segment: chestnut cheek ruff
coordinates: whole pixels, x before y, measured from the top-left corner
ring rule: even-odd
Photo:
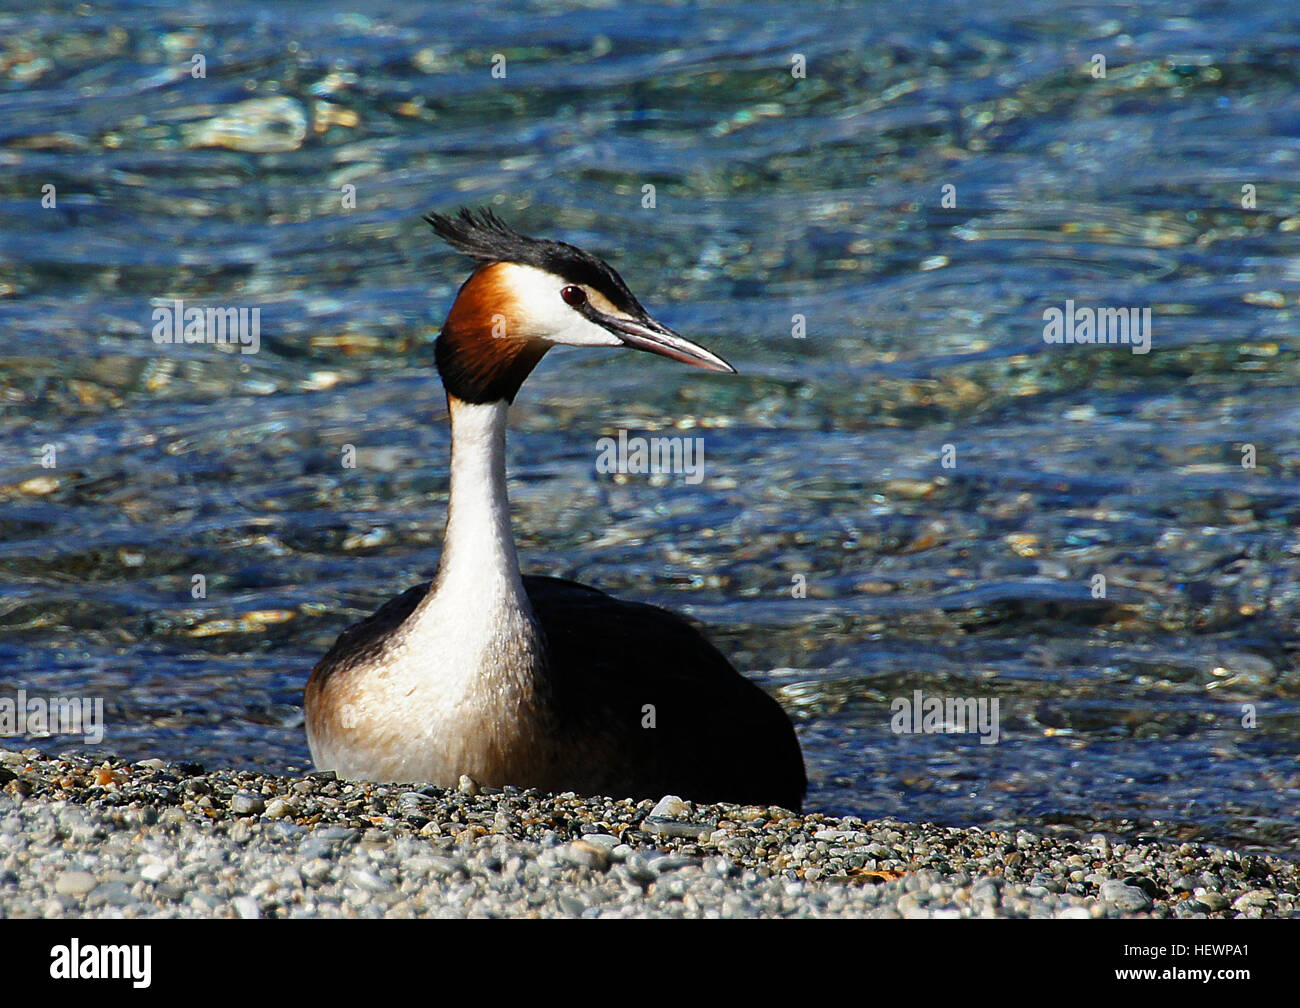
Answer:
[[[522,316],[503,277],[501,263],[478,269],[461,289],[435,346],[436,365],[448,394],[473,405],[502,401],[512,403],[522,384],[549,349],[549,344],[532,337],[521,320]]]

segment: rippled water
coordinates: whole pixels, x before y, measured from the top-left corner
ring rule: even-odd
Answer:
[[[1294,854],[1300,793],[1300,362],[1295,331],[1300,304],[1300,16],[1277,0],[1259,5],[987,4],[581,6],[568,3],[402,6],[363,15],[330,5],[59,5],[0,14],[0,663],[11,691],[105,697],[108,750],[293,771],[307,765],[300,701],[307,670],[344,626],[436,567],[447,485],[445,408],[429,349],[466,264],[432,239],[421,213],[489,204],[523,229],[570,239],[609,256],[654,314],[734,361],[739,377],[712,377],[639,356],[554,352],[516,403],[510,453],[515,524],[525,565],[689,612],[796,716],[812,779],[811,808],[959,824],[1015,823],[1196,838]],[[152,342],[152,308],[175,300],[261,309],[258,354]],[[596,440],[622,429],[703,437],[705,480],[596,473]],[[1151,350],[1044,344],[1044,310],[1076,305],[1152,308]],[[999,701],[999,736],[893,733],[890,703],[915,693]]]

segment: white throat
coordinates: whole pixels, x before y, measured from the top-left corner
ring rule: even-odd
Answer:
[[[473,605],[482,606],[481,611],[494,610],[503,605],[529,610],[513,539],[505,472],[505,433],[508,403],[468,404],[452,398],[450,411],[452,446],[448,519],[438,574],[432,596],[454,597],[470,612]]]

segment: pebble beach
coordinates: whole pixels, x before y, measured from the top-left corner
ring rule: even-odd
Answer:
[[[284,777],[151,759],[136,762],[0,748],[0,915],[8,918],[771,917],[1253,918],[1296,915],[1300,899],[1300,866],[1287,860],[1189,843],[1130,842],[1098,834],[1000,831],[795,813],[777,808],[696,805],[670,796],[642,802],[479,786],[465,777],[458,789],[342,781],[330,774]]]

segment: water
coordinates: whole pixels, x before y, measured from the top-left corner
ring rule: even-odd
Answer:
[[[648,6],[514,5],[379,8],[362,16],[337,5],[55,5],[0,14],[0,659],[8,690],[105,698],[107,751],[294,772],[308,765],[300,703],[307,671],[343,627],[436,568],[447,486],[445,409],[429,350],[466,264],[433,240],[421,213],[488,204],[523,229],[570,239],[609,256],[654,314],[734,361],[739,377],[710,376],[637,355],[556,351],[530,380],[514,409],[510,459],[515,526],[526,569],[563,575],[698,616],[739,666],[781,697],[799,725],[815,809],[963,824],[1019,824],[1205,840],[1295,855],[1300,788],[1300,411],[1296,319],[1300,306],[1300,15],[1280,0],[1254,5],[989,4]],[[152,308],[177,297],[192,305],[260,308],[259,353],[154,344]],[[705,479],[597,474],[597,439],[619,432],[703,437]],[[1044,310],[1075,305],[1152,308],[1151,351],[1045,344]],[[891,732],[891,703],[921,695],[999,701],[999,737]]]

